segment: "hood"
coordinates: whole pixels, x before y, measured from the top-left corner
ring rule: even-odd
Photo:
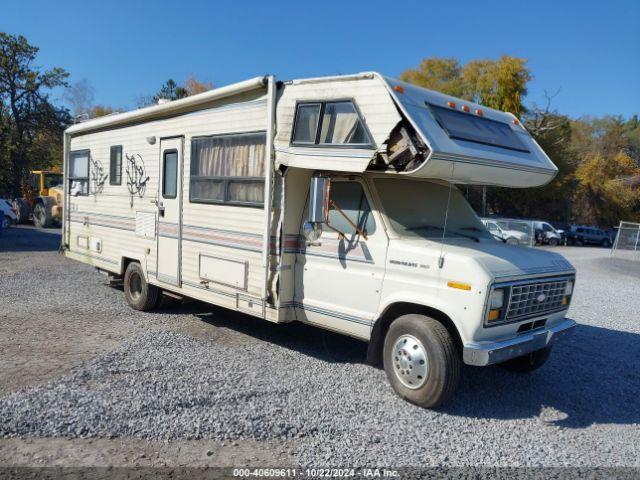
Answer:
[[[574,267],[562,255],[552,252],[529,247],[510,245],[491,240],[481,240],[478,244],[472,241],[452,239],[447,239],[444,244],[443,251],[445,269],[448,261],[457,263],[465,258],[472,258],[491,276],[496,279],[503,280],[513,277],[536,275],[565,274],[575,273]],[[419,239],[408,239],[404,238],[399,242],[412,246],[432,249],[437,245],[438,251],[442,245],[438,242]]]

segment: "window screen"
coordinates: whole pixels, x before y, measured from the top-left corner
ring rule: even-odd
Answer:
[[[238,204],[259,206],[263,204],[264,198],[264,187],[266,136],[265,132],[216,136],[196,138],[192,140],[192,154],[190,188],[190,201],[198,203],[221,203]]]
[[[371,146],[372,142],[362,119],[352,101],[336,101],[329,102],[301,103],[297,105],[294,130],[291,144],[331,146]]]
[[[73,196],[89,195],[89,158],[90,152],[86,150],[84,151],[69,152],[69,194]]]
[[[349,219],[354,224],[367,235],[375,233],[375,222],[373,218],[369,204],[361,184],[357,182],[341,182],[337,181],[331,183],[330,198],[342,211]],[[353,227],[335,207],[331,206],[329,212],[329,225],[343,233],[351,235],[357,232]]]
[[[110,185],[121,185],[122,159],[122,145],[118,146],[111,146],[110,151]]]
[[[530,152],[508,124],[489,119],[429,104],[427,104],[433,113],[440,126],[443,128],[450,138],[468,141],[508,149],[525,152]]]
[[[171,199],[175,199],[177,195],[178,152],[175,150],[169,150],[164,152],[163,159],[163,171],[162,194],[163,198]]]

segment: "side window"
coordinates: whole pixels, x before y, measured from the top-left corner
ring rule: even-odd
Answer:
[[[255,206],[262,206],[264,202],[264,187],[266,136],[265,132],[255,133],[210,136],[192,139],[191,152],[190,201],[194,203],[220,203]]]
[[[490,222],[487,224],[489,232],[498,232],[499,230],[498,226],[494,223]]]
[[[165,150],[163,156],[163,170],[162,174],[163,178],[162,187],[162,197],[168,199],[175,199],[177,196],[177,180],[178,158],[178,152],[175,150]]]
[[[360,115],[352,101],[344,101],[297,103],[296,112],[291,144],[296,145],[341,146],[352,147],[368,147],[374,145]]]
[[[89,194],[89,159],[90,153],[88,149],[83,151],[72,151],[69,155],[69,187],[69,194],[72,196],[84,196]]]
[[[351,235],[357,233],[353,226],[355,225],[366,234],[370,235],[374,233],[376,229],[375,222],[368,202],[361,183],[350,181],[345,182],[337,181],[331,184],[330,198],[329,225],[339,231],[347,235]],[[341,214],[338,208],[343,212]]]
[[[122,144],[117,146],[110,146],[110,185],[121,185],[122,177]]]
[[[543,229],[545,232],[549,232],[553,231],[552,227],[548,224],[543,224]]]

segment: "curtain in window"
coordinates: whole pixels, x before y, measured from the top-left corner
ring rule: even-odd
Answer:
[[[192,173],[198,176],[214,177],[219,176],[260,177],[264,176],[264,156],[266,139],[264,134],[249,134],[244,135],[204,138],[195,140],[195,169]]]
[[[320,143],[333,144],[361,144],[368,143],[365,132],[355,108],[351,102],[326,103],[321,130]]]
[[[193,160],[191,170],[191,198],[196,200],[223,201],[255,204],[263,202],[264,192],[264,183],[266,136],[264,133],[229,135],[195,139],[192,143],[193,153]]]

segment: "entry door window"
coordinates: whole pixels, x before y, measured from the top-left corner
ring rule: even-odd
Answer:
[[[331,185],[330,197],[329,226],[338,231],[347,235],[352,235],[356,233],[355,225],[366,235],[372,235],[375,231],[376,227],[369,203],[362,186],[359,182],[349,181],[334,181]]]
[[[163,159],[163,173],[162,196],[167,199],[175,199],[177,195],[178,151],[174,150],[168,150],[164,152]]]

